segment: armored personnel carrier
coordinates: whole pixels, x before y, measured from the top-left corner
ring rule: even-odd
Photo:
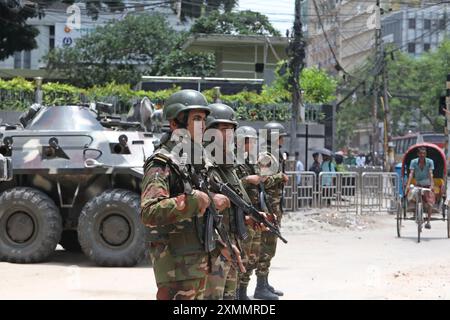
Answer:
[[[85,105],[51,106],[34,105],[20,117],[20,125],[1,125],[0,130],[0,156],[11,159],[12,177],[6,177],[0,183],[0,260],[19,263],[31,263],[47,260],[59,243],[67,250],[81,250],[98,265],[123,267],[136,265],[144,256],[146,243],[146,229],[140,220],[140,189],[145,158],[152,154],[156,138],[153,133],[144,130],[149,124],[153,110],[149,101],[144,98],[137,113],[142,121],[134,122],[124,121],[104,111],[111,106],[101,103]]]

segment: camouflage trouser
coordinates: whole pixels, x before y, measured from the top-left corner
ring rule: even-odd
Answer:
[[[259,259],[257,263],[257,267],[255,272],[257,276],[265,276],[269,274],[269,270],[272,258],[275,256],[277,243],[277,236],[270,232],[265,231],[261,233],[261,245]],[[272,212],[276,215],[278,225],[281,225],[281,221],[282,215],[281,211],[278,206],[272,208]]]
[[[242,242],[242,248],[245,254],[243,259],[244,265],[246,269],[246,272],[239,275],[239,283],[247,287],[254,269],[257,267],[257,263],[260,255],[261,243],[261,232],[257,232],[253,230],[249,229],[249,236],[246,240]]]
[[[208,274],[207,279],[205,294],[205,300],[221,300],[225,299],[227,300],[236,298],[235,297],[237,286],[237,271],[232,268],[230,263],[221,255],[219,250],[216,250],[211,253],[211,272]]]
[[[170,282],[157,284],[158,288],[157,296],[157,300],[204,300],[204,295],[206,283],[206,278],[200,278],[198,279],[192,279],[180,281]]]
[[[236,299],[236,295],[238,282],[238,271],[231,267],[231,268],[227,276],[226,282],[225,285],[223,299],[226,300],[234,300]]]
[[[157,296],[157,300],[182,300],[203,299],[208,271],[208,255],[204,252],[194,253],[190,254],[176,255],[172,254],[169,244],[164,242],[152,242],[150,248],[150,256],[152,263],[158,289]]]

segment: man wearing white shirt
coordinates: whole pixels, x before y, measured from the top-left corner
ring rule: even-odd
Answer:
[[[304,171],[304,166],[302,162],[300,161],[299,156],[299,152],[295,152],[296,164],[296,169],[294,169],[298,172],[300,172]],[[297,185],[301,185],[301,176],[299,175],[297,175]]]

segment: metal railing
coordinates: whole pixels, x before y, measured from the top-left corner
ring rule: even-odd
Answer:
[[[394,173],[386,172],[365,172],[361,174],[354,172],[322,172],[318,176],[313,172],[304,172],[290,171],[285,173],[289,176],[289,181],[284,190],[284,199],[283,206],[285,211],[297,211],[308,210],[316,208],[325,208],[336,209],[340,211],[353,212],[362,214],[366,213],[383,212],[396,212],[399,198],[398,186],[399,182],[398,176]]]
[[[399,182],[399,178],[396,173],[386,172],[366,172],[361,175],[361,213],[368,212],[396,212],[399,198],[398,186]]]

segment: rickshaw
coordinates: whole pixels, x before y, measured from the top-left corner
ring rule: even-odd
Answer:
[[[446,157],[442,149],[436,145],[428,143],[420,143],[411,146],[404,155],[402,160],[401,177],[401,182],[404,190],[406,190],[406,186],[410,171],[410,164],[412,160],[418,157],[418,149],[422,147],[426,148],[427,153],[426,157],[434,160],[434,169],[433,174],[434,186],[433,190],[428,189],[415,186],[416,182],[413,177],[411,183],[414,187],[408,191],[413,193],[409,196],[404,191],[401,198],[401,203],[398,207],[397,216],[397,236],[401,237],[402,220],[406,220],[415,221],[417,225],[417,241],[420,243],[423,226],[426,219],[424,215],[427,215],[428,209],[428,205],[422,201],[422,193],[429,191],[434,192],[436,201],[433,207],[430,221],[436,221],[441,220],[447,223],[447,237],[450,238],[450,221],[448,218],[448,208],[446,200],[447,192],[447,168]],[[415,199],[414,202],[409,200]]]

